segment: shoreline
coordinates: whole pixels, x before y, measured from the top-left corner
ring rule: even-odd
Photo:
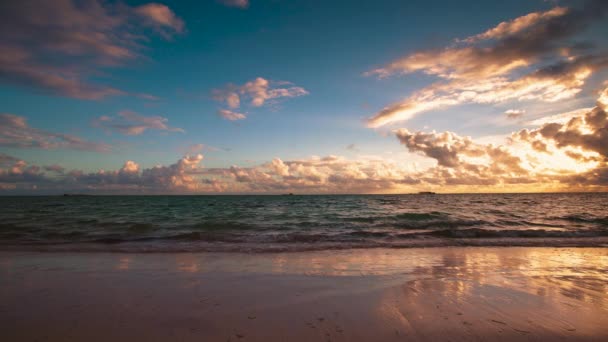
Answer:
[[[32,252],[0,251],[0,326],[8,340],[57,340],[122,341],[130,340],[235,341],[340,341],[457,340],[540,340],[557,339],[593,341],[608,339],[608,248],[503,247],[437,247],[432,248],[335,250],[279,253],[172,253]]]
[[[160,253],[164,254],[179,253],[247,253],[251,254],[338,251],[386,249],[394,250],[426,248],[503,248],[518,247],[541,248],[545,247],[554,248],[595,248],[608,247],[608,236],[594,236],[592,237],[523,237],[481,238],[446,238],[402,239],[397,241],[327,242],[321,241],[313,243],[226,243],[214,241],[209,242],[200,240],[159,242],[154,240],[150,242],[130,241],[106,243],[94,242],[69,243],[11,244],[0,244],[0,252],[81,253],[138,253],[149,254]]]

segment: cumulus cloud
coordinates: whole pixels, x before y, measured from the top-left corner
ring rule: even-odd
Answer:
[[[452,132],[436,133],[430,133],[418,132],[412,133],[405,129],[401,129],[396,132],[397,139],[411,151],[416,152],[421,152],[427,156],[437,160],[438,164],[443,166],[452,167],[460,163],[459,155],[467,155],[477,157],[481,156],[485,153],[483,148],[474,143],[469,137],[461,137]]]
[[[69,149],[100,152],[109,152],[111,148],[108,144],[93,142],[71,135],[46,131],[29,126],[25,117],[6,113],[0,113],[0,146],[4,147],[21,148],[58,149]]]
[[[10,190],[15,189],[18,185],[25,184],[27,188],[36,189],[39,185],[43,185],[50,182],[50,180],[42,171],[40,167],[35,165],[29,166],[24,160],[18,160],[14,162],[12,166],[0,168],[0,190]]]
[[[227,120],[232,121],[242,120],[246,118],[246,115],[244,114],[225,109],[219,109],[217,113],[223,118]]]
[[[547,123],[536,129],[531,130],[525,129],[520,131],[512,136],[513,140],[530,142],[543,141],[548,141],[554,144],[558,148],[574,147],[583,151],[594,152],[603,158],[608,161],[608,120],[605,107],[598,101],[598,105],[582,115],[573,117],[564,123],[553,122]]]
[[[569,120],[563,122],[564,115],[551,116],[561,122],[547,122],[535,129],[523,129],[512,134],[505,145],[481,144],[468,137],[463,137],[451,132],[436,133],[414,132],[402,129],[396,131],[397,138],[411,152],[420,153],[437,161],[437,166],[427,170],[421,176],[426,182],[447,185],[494,186],[500,184],[522,184],[529,183],[549,185],[557,183],[564,188],[570,188],[578,186],[589,186],[604,189],[608,186],[606,170],[608,159],[608,122],[605,104],[601,102],[601,94],[596,107],[568,113]]]
[[[548,122],[531,129],[523,129],[513,133],[504,143],[489,144],[451,132],[417,132],[401,129],[395,131],[396,138],[410,153],[419,154],[435,162],[423,170],[408,161],[369,156],[352,159],[333,155],[291,160],[275,158],[268,162],[246,167],[204,168],[201,163],[204,157],[200,154],[185,156],[173,164],[143,168],[135,161],[127,161],[121,168],[87,173],[76,170],[66,171],[60,165],[42,167],[31,165],[16,157],[0,154],[0,188],[6,191],[30,190],[34,187],[41,191],[62,192],[73,189],[79,191],[133,193],[208,193],[219,192],[242,193],[342,193],[411,192],[431,189],[444,192],[479,191],[608,190],[608,118],[606,111],[608,104],[604,101],[607,90],[600,94],[596,106],[560,122]],[[196,150],[202,150],[202,146],[195,146]]]
[[[307,95],[308,91],[301,87],[296,86],[280,87],[292,84],[288,82],[273,82],[261,77],[259,77],[242,85],[229,84],[220,89],[214,89],[211,94],[216,101],[224,102],[230,109],[236,109],[240,107],[243,100],[248,101],[250,106],[257,107],[261,107],[270,100],[282,98],[292,98]],[[220,110],[219,114],[223,117],[229,120],[235,120],[244,119],[246,115],[226,110]]]
[[[588,78],[596,71],[608,67],[608,59],[603,54],[596,55],[582,48],[586,44],[572,43],[567,40],[579,33],[590,24],[603,18],[608,10],[608,5],[605,1],[589,0],[579,9],[558,7],[546,12],[535,12],[498,25],[478,35],[461,40],[457,45],[441,49],[416,52],[365,74],[386,77],[391,75],[420,72],[437,77],[440,81],[415,92],[404,100],[386,107],[367,120],[370,127],[377,127],[398,121],[408,120],[419,113],[465,103],[497,103],[515,100],[524,101],[535,100],[552,102],[572,97],[579,93]]]
[[[231,167],[228,173],[222,170],[223,174],[231,176],[233,182],[228,184],[227,189],[244,192],[268,192],[273,193],[291,191],[306,193],[348,193],[389,191],[405,184],[418,184],[419,180],[411,178],[408,173],[411,170],[392,161],[375,158],[352,160],[337,156],[330,155],[322,158],[316,157],[300,160],[283,160],[277,157],[268,163],[249,168]],[[216,168],[215,172],[220,172]]]
[[[203,182],[195,176],[199,173],[199,164],[203,160],[203,156],[199,154],[192,156],[186,156],[180,159],[176,163],[166,166],[160,165],[149,168],[143,168],[137,163],[133,161],[126,161],[122,167],[117,170],[101,170],[89,173],[78,170],[65,171],[57,167],[43,169],[35,166],[29,166],[24,162],[20,165],[14,166],[10,168],[0,169],[0,184],[12,184],[17,188],[21,187],[27,189],[32,188],[32,184],[37,184],[36,188],[63,192],[67,190],[86,191],[129,193],[147,192],[151,193],[160,192],[173,192],[177,191],[188,192],[205,189],[212,189],[207,182]],[[53,176],[47,175],[44,170],[55,172]]]
[[[55,192],[78,191],[101,193],[203,193],[209,192],[254,193],[278,193],[289,191],[312,193],[376,192],[394,188],[398,185],[412,185],[421,182],[407,175],[408,169],[398,166],[395,162],[378,159],[349,160],[338,156],[314,157],[307,159],[286,161],[276,158],[269,162],[252,167],[204,168],[200,165],[203,155],[185,156],[172,165],[160,165],[149,168],[143,168],[134,161],[128,161],[118,170],[100,170],[96,172],[85,172],[77,170],[65,171],[60,173],[46,174],[44,169],[34,166],[28,166],[25,162],[12,160],[0,169],[0,183],[2,189],[30,191],[35,184],[37,191]]]
[[[198,165],[203,159],[202,153],[194,156],[187,156],[181,159],[177,163],[167,166],[155,166],[155,167],[143,170],[141,176],[142,182],[147,186],[158,187],[166,189],[176,189],[192,191],[197,189],[201,183],[192,175],[196,173]]]
[[[75,98],[92,100],[114,95],[124,95],[128,92],[106,85],[90,81],[90,75],[99,76],[104,68],[118,66],[138,57],[140,48],[147,39],[144,31],[146,27],[152,27],[167,37],[176,32],[183,32],[184,23],[167,6],[152,3],[133,8],[121,3],[112,3],[96,0],[59,0],[55,1],[33,0],[0,2],[0,29],[3,33],[0,37],[0,80],[7,83],[24,86],[47,93]],[[131,94],[139,96],[152,96],[147,94]]]
[[[418,152],[437,161],[437,166],[427,170],[418,177],[424,178],[426,182],[441,185],[486,185],[531,183],[535,181],[530,172],[523,167],[521,158],[512,154],[506,147],[489,144],[478,144],[468,137],[462,137],[452,132],[434,133],[412,132],[402,129],[396,132],[397,139],[412,152]]]
[[[245,9],[249,7],[249,0],[217,0],[221,3],[227,6],[232,7],[236,7],[238,8]]]
[[[167,125],[168,119],[160,116],[144,116],[132,111],[122,111],[118,113],[117,117],[103,116],[99,117],[93,122],[94,126],[100,127],[108,131],[115,131],[125,135],[141,135],[147,130],[155,130],[171,132],[186,132],[181,128],[171,127]]]

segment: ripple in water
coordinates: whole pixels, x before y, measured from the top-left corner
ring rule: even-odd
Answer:
[[[511,194],[407,195],[287,196],[110,196],[64,197],[0,197],[0,247],[5,248],[35,248],[53,250],[162,251],[257,251],[435,246],[458,245],[605,245],[608,240],[608,193],[581,194]]]

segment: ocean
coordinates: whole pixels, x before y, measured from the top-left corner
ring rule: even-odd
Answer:
[[[591,246],[606,245],[608,234],[608,193],[561,193],[555,194],[435,194],[389,195],[197,196],[80,196],[0,197],[0,249],[24,249],[68,251],[171,252],[178,251],[216,251],[263,252],[388,247],[397,248],[447,246]]]

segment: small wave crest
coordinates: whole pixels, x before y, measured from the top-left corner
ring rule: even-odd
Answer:
[[[360,196],[256,196],[130,197],[44,198],[2,198],[4,211],[0,211],[0,249],[10,246],[33,246],[45,248],[85,246],[99,250],[157,250],[176,251],[184,248],[195,250],[286,250],[463,245],[543,245],[547,241],[567,245],[592,244],[608,239],[608,217],[605,210],[608,194],[580,195],[475,195],[470,194],[437,196],[378,195]]]
[[[572,215],[568,215],[555,217],[555,219],[571,222],[578,223],[590,224],[594,224],[602,226],[608,226],[608,216],[601,217],[588,215],[589,214],[576,214]]]

